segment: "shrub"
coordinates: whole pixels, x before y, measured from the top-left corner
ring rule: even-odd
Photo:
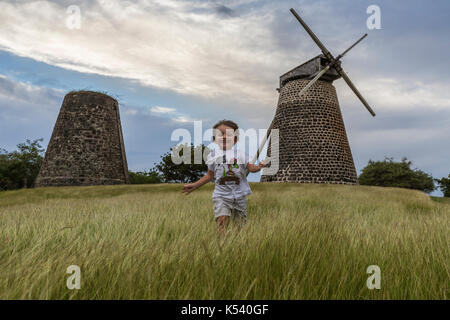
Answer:
[[[386,157],[384,161],[375,161],[369,160],[368,165],[363,169],[361,174],[359,177],[359,183],[362,185],[367,185],[387,187],[396,187],[414,189],[420,190],[429,193],[435,190],[434,180],[432,176],[420,170],[411,168],[412,161],[407,161],[406,157],[403,158],[401,162],[394,162],[392,158]]]

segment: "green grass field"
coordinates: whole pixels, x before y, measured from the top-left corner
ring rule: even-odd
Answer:
[[[446,200],[432,199],[422,192],[404,189],[338,185],[251,183],[253,194],[248,197],[248,224],[241,230],[231,227],[223,242],[218,239],[213,218],[211,194],[214,186],[210,183],[187,196],[181,194],[181,184],[45,188],[0,192],[0,299],[449,299],[450,231],[450,203]],[[81,267],[81,290],[69,290],[65,284],[69,275],[65,272],[70,264]],[[369,290],[366,285],[368,265],[378,265],[381,270],[381,289]]]

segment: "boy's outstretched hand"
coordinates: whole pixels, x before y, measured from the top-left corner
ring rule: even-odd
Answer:
[[[185,184],[183,187],[182,191],[180,192],[185,193],[186,193],[186,195],[193,191],[197,188],[195,184],[191,183],[192,184]]]
[[[264,161],[262,159],[258,165],[253,165],[255,164],[248,163],[247,168],[249,171],[250,172],[257,172],[261,170],[263,168],[268,166],[268,164]]]
[[[270,164],[265,161],[263,160],[262,159],[259,163],[259,167],[262,168],[270,166],[268,165]]]

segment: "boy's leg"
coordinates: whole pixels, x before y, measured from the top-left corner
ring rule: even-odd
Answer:
[[[230,217],[226,215],[222,215],[217,218],[218,232],[219,236],[221,236],[225,235],[226,231],[226,229],[229,223],[229,219]]]
[[[247,198],[245,197],[241,197],[243,198],[239,198],[234,201],[233,212],[232,216],[233,218],[233,222],[238,225],[239,228],[246,224],[247,218],[247,208],[246,210],[247,203]]]
[[[216,199],[213,199],[214,205],[214,211],[215,221],[217,222],[218,232],[219,236],[220,236],[224,235],[226,231],[226,227],[228,226],[231,214],[231,210],[232,206],[231,205],[227,199],[218,198],[214,198]]]
[[[246,211],[242,211],[240,210],[234,209],[233,222],[240,227],[246,224],[247,220],[246,213]]]

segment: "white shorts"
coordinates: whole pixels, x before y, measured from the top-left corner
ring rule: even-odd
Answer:
[[[219,216],[231,216],[234,221],[238,220],[241,222],[246,223],[247,217],[247,210],[246,208],[247,204],[247,200],[246,196],[234,199],[218,198],[213,198],[214,208],[214,217],[216,221]]]

